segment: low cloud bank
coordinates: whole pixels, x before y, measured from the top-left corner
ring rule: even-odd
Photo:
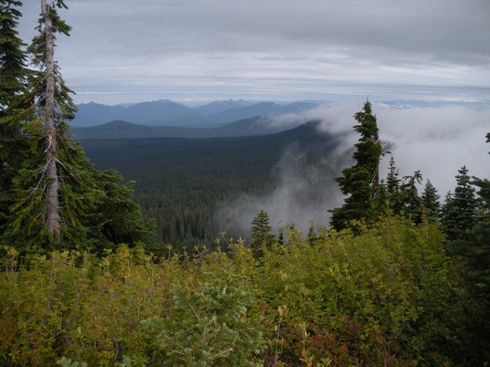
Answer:
[[[401,174],[406,175],[412,174],[416,170],[420,170],[423,175],[424,179],[429,179],[438,190],[442,198],[449,191],[453,191],[456,184],[455,177],[461,167],[466,166],[470,175],[485,178],[490,178],[490,144],[486,144],[486,135],[490,130],[490,107],[484,108],[478,108],[459,106],[433,107],[427,108],[416,107],[397,109],[385,106],[376,107],[381,138],[393,143],[391,150]],[[387,163],[387,158],[382,166],[386,173]]]
[[[267,120],[269,124],[289,126],[313,120],[321,121],[319,129],[334,136],[340,142],[335,152],[327,157],[323,157],[314,164],[306,164],[305,153],[293,148],[286,151],[272,174],[279,178],[277,187],[271,194],[263,197],[242,196],[232,203],[222,208],[217,214],[218,221],[223,229],[233,228],[241,236],[248,236],[253,219],[261,208],[269,214],[271,225],[276,234],[278,227],[293,224],[306,235],[312,219],[318,225],[328,226],[329,220],[328,210],[340,206],[344,200],[334,178],[339,176],[342,169],[352,165],[352,148],[359,137],[352,127],[357,124],[353,115],[362,109],[362,103],[345,102],[345,103],[326,104],[300,114],[280,116]],[[373,104],[373,112],[377,115],[380,137],[389,148],[390,154],[386,155],[381,163],[381,178],[386,176],[390,155],[394,156],[396,165],[400,173],[400,177],[413,174],[416,170],[420,170],[424,178],[423,185],[428,178],[438,190],[442,201],[448,191],[453,191],[456,184],[455,177],[462,166],[467,166],[471,175],[484,178],[490,178],[490,144],[486,144],[485,136],[490,130],[490,107],[455,106],[433,107],[396,107],[380,104]]]

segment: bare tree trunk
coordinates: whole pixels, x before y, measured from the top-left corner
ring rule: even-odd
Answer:
[[[45,22],[46,60],[46,67],[45,116],[45,130],[46,146],[45,150],[46,166],[46,176],[48,180],[46,210],[46,225],[56,244],[60,243],[61,233],[60,211],[59,198],[59,181],[57,171],[57,135],[54,121],[55,107],[55,98],[54,94],[55,82],[54,47],[54,42],[52,20],[46,0],[41,0],[42,12]]]

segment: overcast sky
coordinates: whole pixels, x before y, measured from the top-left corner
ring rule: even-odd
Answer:
[[[168,98],[176,101],[228,99],[277,100],[319,100],[362,99],[383,100],[406,99],[474,101],[490,98],[490,0],[484,0],[251,0],[242,1],[224,0],[65,0],[70,10],[60,10],[60,14],[73,28],[70,38],[59,36],[56,54],[65,82],[77,93],[76,102],[95,102],[111,104]],[[40,10],[40,0],[23,0],[21,35],[26,42],[31,40]]]

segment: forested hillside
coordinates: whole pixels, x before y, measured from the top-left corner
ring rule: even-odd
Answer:
[[[134,198],[140,205],[145,216],[157,220],[158,242],[172,244],[177,251],[184,244],[191,251],[194,245],[211,244],[222,229],[214,222],[213,214],[220,202],[230,202],[240,194],[265,195],[276,187],[277,179],[274,169],[285,150],[294,145],[296,149],[308,155],[310,164],[329,156],[338,142],[333,137],[317,131],[315,121],[282,133],[270,135],[238,138],[185,139],[179,138],[114,140],[85,140],[81,142],[88,156],[98,169],[116,168],[127,180],[136,180]]]

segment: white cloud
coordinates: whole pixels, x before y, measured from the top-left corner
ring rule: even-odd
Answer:
[[[490,108],[474,108],[462,106],[448,106],[444,107],[406,108],[402,109],[382,108],[377,109],[378,122],[382,138],[394,143],[392,150],[396,163],[402,174],[410,174],[419,169],[425,178],[430,179],[443,198],[448,190],[452,191],[456,185],[454,177],[462,166],[466,166],[469,170],[470,175],[482,177],[490,177],[490,144],[486,144],[485,134],[490,132]]]

